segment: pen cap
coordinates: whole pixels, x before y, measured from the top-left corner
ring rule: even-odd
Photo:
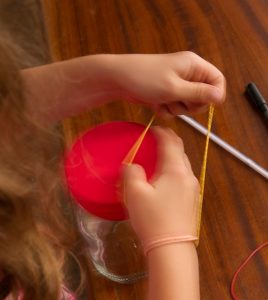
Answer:
[[[75,201],[83,207],[87,211],[92,214],[107,220],[122,220],[128,218],[124,206],[120,200],[119,194],[120,172],[122,166],[122,162],[129,151],[144,130],[144,126],[140,124],[129,122],[111,122],[96,126],[77,139],[71,149],[67,152],[64,163],[67,186]],[[144,139],[135,157],[133,162],[142,166],[145,170],[148,180],[152,177],[155,171],[157,156],[157,142],[155,137],[150,129],[146,134]]]
[[[254,103],[254,104],[262,110],[266,108],[267,110],[267,104],[264,98],[257,87],[254,83],[249,83],[246,87],[246,92],[250,98]]]

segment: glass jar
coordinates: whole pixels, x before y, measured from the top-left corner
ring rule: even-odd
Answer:
[[[132,229],[128,220],[120,221],[111,221],[100,218],[88,213],[81,207],[78,212],[78,221],[81,232],[88,243],[88,250],[92,261],[97,271],[104,276],[113,281],[124,284],[128,284],[133,283],[146,276],[145,263],[141,245],[137,237]]]
[[[88,248],[90,256],[96,268],[101,274],[114,281],[122,283],[132,283],[145,276],[144,258],[140,244],[127,219],[126,210],[122,204],[118,194],[118,184],[120,180],[120,170],[124,159],[144,130],[145,126],[136,123],[124,122],[111,122],[96,126],[77,139],[65,158],[65,169],[66,181],[74,200],[79,204],[78,221],[80,229],[88,243]],[[133,162],[142,166],[146,173],[148,180],[154,175],[156,161],[156,140],[152,132],[149,129],[135,157]]]

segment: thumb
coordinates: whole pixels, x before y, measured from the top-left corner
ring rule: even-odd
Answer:
[[[131,164],[129,165],[124,165],[122,170],[122,174],[121,176],[122,180],[125,184],[125,186],[133,185],[134,183],[139,182],[143,182],[147,181],[147,179],[146,174],[142,166],[135,164]]]
[[[183,86],[183,88],[180,88],[178,92],[179,96],[181,102],[192,102],[202,104],[208,104],[212,103],[217,104],[223,102],[224,94],[218,87],[205,83],[184,81]]]
[[[132,164],[130,165],[124,165],[122,170],[121,179],[121,198],[125,205],[126,206],[128,207],[128,200],[133,198],[133,196],[136,197],[138,193],[139,189],[139,187],[143,186],[147,181],[146,174],[144,170],[140,165]]]

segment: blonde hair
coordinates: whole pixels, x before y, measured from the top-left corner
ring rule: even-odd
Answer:
[[[76,227],[74,215],[74,206],[68,197],[62,180],[63,174],[60,165],[63,149],[59,131],[54,128],[50,129],[44,128],[32,120],[26,111],[25,92],[22,79],[19,72],[19,48],[9,37],[1,35],[0,40],[0,126],[1,130],[0,143],[0,298],[9,293],[15,296],[22,291],[25,299],[58,300],[62,283],[69,282],[67,258],[74,257],[79,264],[85,266],[85,270],[80,273],[80,280],[87,271],[86,258],[78,249],[83,242]],[[1,272],[3,280],[1,282]]]

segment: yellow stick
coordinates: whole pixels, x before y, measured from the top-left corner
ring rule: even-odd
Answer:
[[[202,165],[200,177],[199,183],[200,181],[200,191],[198,207],[197,224],[197,235],[198,239],[195,243],[197,247],[199,243],[200,230],[201,228],[202,212],[203,200],[204,194],[205,180],[206,174],[206,170],[208,155],[209,140],[213,118],[214,110],[214,106],[210,104],[209,111],[208,122],[207,129],[207,133],[205,147]]]
[[[128,165],[132,163],[143,141],[150,127],[154,120],[156,115],[154,114],[146,127],[140,136],[131,148],[130,150],[126,156],[123,161],[123,164],[127,164]]]

